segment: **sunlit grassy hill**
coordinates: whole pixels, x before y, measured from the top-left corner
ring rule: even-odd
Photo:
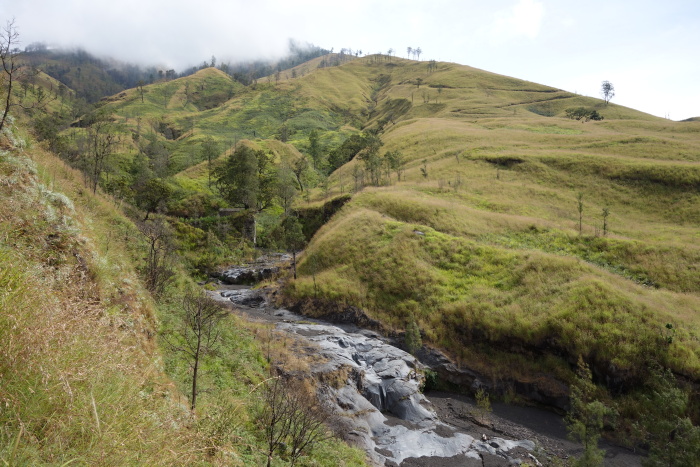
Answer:
[[[426,62],[370,57],[332,69],[320,69],[306,79],[315,83],[306,93],[317,93],[326,106],[337,105],[364,115],[364,128],[382,128],[383,151],[400,150],[408,163],[400,183],[395,173],[382,176],[381,187],[365,187],[314,237],[305,255],[301,278],[288,287],[291,298],[324,297],[359,306],[394,329],[401,331],[410,319],[418,321],[425,343],[441,348],[497,380],[517,374],[551,373],[566,380],[579,354],[593,365],[600,380],[626,392],[643,379],[649,360],[658,360],[692,379],[700,378],[700,228],[700,126],[695,122],[672,122],[614,104],[456,64],[439,63],[430,71]],[[332,192],[348,191],[363,163],[356,159],[332,174]],[[566,118],[566,109],[579,107],[597,110],[605,120],[584,122]]]
[[[332,173],[326,190],[317,190],[314,201],[363,188],[311,241],[301,266],[301,278],[288,286],[289,298],[325,297],[361,307],[391,328],[401,331],[409,320],[417,320],[426,344],[438,347],[496,379],[543,372],[567,380],[579,354],[593,365],[599,379],[624,392],[643,380],[649,360],[658,360],[689,378],[700,378],[700,317],[700,126],[696,121],[673,122],[601,100],[452,63],[424,62],[370,55],[330,67],[313,68],[311,63],[243,88],[213,68],[185,78],[127,91],[104,103],[133,134],[139,124],[166,143],[178,171],[175,181],[186,191],[208,190],[206,165],[197,154],[199,145],[208,135],[220,143],[221,155],[239,140],[274,153],[277,164],[308,155],[311,130],[318,132],[322,149],[327,155],[352,134],[376,132],[384,144],[379,152],[400,151],[406,161],[400,182],[395,172],[383,170],[379,186],[370,186],[364,163],[357,158]],[[566,118],[577,107],[596,112],[604,119],[587,121]]]

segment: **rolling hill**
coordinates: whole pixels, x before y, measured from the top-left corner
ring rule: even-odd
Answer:
[[[208,169],[200,151],[207,136],[219,143],[219,164],[238,143],[272,152],[277,165],[292,164],[310,153],[312,132],[318,135],[323,159],[330,159],[351,136],[379,137],[375,154],[365,145],[353,159],[336,167],[323,160],[310,173],[305,199],[296,201],[300,215],[338,197],[351,197],[311,239],[300,263],[299,278],[286,283],[283,293],[287,304],[300,305],[309,314],[325,314],[330,304],[356,307],[381,324],[385,332],[400,336],[411,321],[419,325],[424,345],[442,350],[459,365],[477,372],[484,383],[503,396],[525,382],[544,392],[572,381],[579,357],[590,365],[595,377],[624,417],[633,417],[636,397],[655,362],[672,369],[679,380],[698,384],[700,371],[700,125],[697,121],[673,122],[601,100],[452,63],[415,61],[376,55],[319,68],[320,60],[244,87],[216,69],[204,69],[191,76],[125,91],[103,100],[99,111],[108,114],[124,136],[116,156],[112,177],[129,177],[129,167],[144,149],[144,139],[165,149],[167,163],[161,173],[175,189],[171,205],[205,194],[214,210],[225,203],[206,181]],[[259,215],[271,231],[281,212],[278,206]],[[602,115],[602,120],[571,119],[572,108]],[[400,163],[391,168],[387,154],[400,154]]]
[[[647,359],[659,359],[687,378],[698,379],[699,266],[698,227],[700,220],[700,127],[694,122],[671,122],[602,101],[453,64],[440,63],[430,72],[426,64],[396,59],[388,61],[353,62],[333,70],[319,70],[314,88],[325,95],[342,95],[322,87],[327,82],[346,90],[365,84],[371,107],[367,127],[382,126],[385,151],[400,150],[408,162],[400,183],[392,173],[379,187],[363,188],[312,240],[302,266],[302,279],[290,285],[289,294],[296,299],[319,296],[359,306],[397,331],[413,316],[428,341],[496,379],[517,371],[564,374],[580,355],[593,365],[600,380],[615,382],[626,392],[643,379]],[[566,108],[595,108],[605,120],[585,122],[565,118]],[[354,160],[330,176],[337,193],[342,179],[350,180],[361,161]],[[667,323],[676,333],[668,345]],[[523,359],[514,370],[511,358]]]
[[[109,99],[104,105],[134,131],[136,118],[163,122],[159,136],[171,143],[173,160],[184,160],[205,135],[227,143],[247,137],[262,147],[292,145],[291,155],[308,152],[308,134],[316,129],[327,154],[349,135],[373,130],[382,136],[383,151],[401,151],[406,162],[400,183],[392,173],[382,175],[381,186],[367,186],[310,242],[299,281],[290,284],[289,294],[298,299],[310,296],[311,258],[316,266],[318,294],[359,306],[399,331],[411,315],[417,319],[427,341],[467,360],[474,346],[516,347],[554,350],[565,367],[581,355],[595,363],[602,377],[617,378],[619,374],[640,376],[650,348],[679,373],[696,379],[700,374],[697,339],[700,250],[697,245],[700,216],[700,126],[695,122],[672,122],[600,100],[451,63],[419,62],[382,56],[371,56],[303,74],[244,88],[212,68],[168,83],[145,86],[143,100],[136,89]],[[357,158],[330,174],[327,196],[348,192],[363,163]],[[585,122],[566,118],[566,110],[580,107],[597,110],[605,119]],[[675,327],[674,344],[658,347],[668,323]],[[582,196],[581,228],[579,233],[578,195]],[[603,235],[603,209],[609,213]]]

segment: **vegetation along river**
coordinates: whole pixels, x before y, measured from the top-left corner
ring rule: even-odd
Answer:
[[[303,316],[269,305],[265,290],[257,290],[248,285],[222,285],[210,294],[249,319],[273,323],[277,329],[294,339],[302,340],[305,354],[297,357],[314,359],[310,376],[319,381],[341,380],[340,384],[321,384],[317,396],[334,409],[333,424],[346,441],[365,449],[372,464],[392,466],[458,466],[561,465],[560,461],[574,457],[582,451],[582,446],[567,440],[564,420],[556,413],[537,408],[494,403],[487,407],[468,396],[438,391],[422,391],[425,371],[428,367],[378,333],[349,324],[331,323]],[[605,466],[640,466],[640,457],[622,447],[603,445],[606,450]],[[247,282],[256,277],[246,267],[227,270],[229,282],[237,282],[232,277],[245,275]]]

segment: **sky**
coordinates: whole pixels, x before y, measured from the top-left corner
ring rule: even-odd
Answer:
[[[421,60],[449,61],[598,98],[603,80],[613,83],[616,95],[611,102],[674,120],[700,116],[700,0],[434,0],[195,0],[0,0],[0,25],[13,18],[23,47],[37,41],[64,47],[79,46],[94,54],[145,65],[157,65],[181,71],[216,56],[219,62],[283,56],[290,38],[338,51],[343,47],[368,53],[395,51],[395,55],[407,57],[407,47],[422,48]]]

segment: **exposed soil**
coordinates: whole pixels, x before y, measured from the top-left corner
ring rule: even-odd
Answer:
[[[548,465],[548,459],[554,456],[563,459],[579,456],[583,450],[582,446],[567,439],[567,432],[563,417],[555,413],[538,408],[497,403],[492,404],[493,411],[487,415],[485,420],[477,420],[473,414],[476,406],[475,401],[467,396],[439,391],[432,391],[426,394],[441,420],[476,438],[484,435],[488,438],[496,436],[500,437],[531,440],[541,447],[541,452],[532,454],[544,465]],[[605,467],[641,466],[641,456],[625,448],[601,442],[600,447],[606,450]]]

